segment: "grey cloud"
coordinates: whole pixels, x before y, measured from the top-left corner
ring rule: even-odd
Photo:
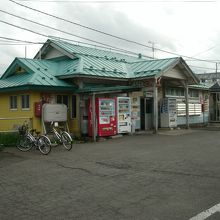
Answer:
[[[161,48],[170,51],[176,52],[178,47],[179,48],[185,47],[181,40],[182,39],[177,39],[169,33],[162,33],[159,27],[151,28],[142,26],[134,21],[132,13],[129,17],[119,10],[115,10],[114,6],[110,4],[108,8],[106,5],[76,4],[43,3],[41,4],[25,3],[35,8],[70,20],[108,33],[139,42],[148,46],[150,46],[149,41],[155,42],[155,47]],[[151,56],[153,50],[106,36],[55,19],[12,4],[5,0],[5,3],[2,8],[11,12],[47,25],[85,37],[117,47],[133,51],[137,53],[142,53]],[[38,26],[18,19],[12,18],[1,13],[1,19],[36,31],[44,34],[73,39],[80,41],[84,41],[84,40],[66,35],[62,33]],[[40,36],[5,25],[1,24],[1,36],[16,38],[24,40],[39,41],[46,41],[46,37]],[[3,71],[4,67],[9,65],[12,60],[17,56],[24,56],[24,48],[15,46],[5,47],[1,46],[0,54],[2,58],[0,66],[0,73]],[[168,16],[175,16],[176,11],[172,8],[164,8],[164,14]],[[216,47],[213,51],[210,51],[210,56],[217,57],[220,51],[220,47]],[[38,49],[30,47],[28,47],[28,51],[29,57],[33,57]],[[170,57],[174,55],[163,54],[156,50],[156,57]],[[220,34],[213,34],[213,42],[218,42],[219,37]],[[171,24],[162,24],[165,25],[173,25],[173,29],[175,30],[175,22]],[[144,22],[151,22],[149,19]]]
[[[160,46],[164,47],[164,45],[171,50],[175,50],[175,46],[166,34],[160,33],[156,29],[145,28],[133,22],[132,17],[127,17],[123,13],[118,11],[114,11],[113,9],[102,6],[98,7],[84,6],[76,6],[78,7],[64,8],[63,14],[71,20],[102,31],[116,35],[120,37],[132,40],[149,46],[148,41],[160,42],[161,43],[154,46]],[[131,43],[126,42],[122,41],[103,35],[98,34],[85,29],[80,28],[74,25],[70,26],[71,30],[75,30],[79,34],[95,39],[101,42],[109,43],[115,46],[122,47],[126,49],[133,50],[136,52],[141,52],[151,54],[151,49],[144,48]],[[65,27],[61,26],[59,27],[62,29]],[[145,22],[150,22],[149,20]]]

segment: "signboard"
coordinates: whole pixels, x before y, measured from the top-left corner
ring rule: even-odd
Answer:
[[[44,104],[42,108],[43,114],[43,121],[46,122],[53,122],[51,121],[59,122],[63,122],[67,121],[67,106],[63,104]]]
[[[144,96],[149,98],[153,98],[153,92],[149,91],[144,91]]]

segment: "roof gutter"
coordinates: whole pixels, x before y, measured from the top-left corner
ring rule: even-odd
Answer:
[[[72,75],[64,76],[66,75],[56,76],[58,79],[62,79],[77,78],[83,78],[102,79],[102,80],[104,79],[108,80],[121,81],[127,81],[131,78],[126,78],[122,79],[124,78],[107,77],[102,76],[98,77],[100,76],[96,76],[88,75],[90,76],[86,75],[76,74],[70,74]]]
[[[49,86],[33,85],[21,85],[23,86],[10,87],[0,88],[0,93],[10,92],[25,91],[29,90],[34,91],[40,91],[44,90],[51,91],[58,91],[62,90],[63,91],[75,91],[76,89],[77,88],[69,87],[53,86]]]
[[[102,79],[118,81],[137,81],[147,79],[153,79],[156,77],[154,76],[147,76],[143,77],[129,78],[121,78],[100,76],[85,75],[77,74],[72,74],[67,76],[63,75],[55,76],[59,79],[63,79],[76,78],[89,78],[87,77],[94,79]]]

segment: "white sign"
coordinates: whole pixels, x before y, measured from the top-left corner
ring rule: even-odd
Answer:
[[[43,114],[43,121],[48,122],[53,122],[51,121],[59,122],[63,122],[67,121],[67,106],[63,104],[44,104],[42,108]]]

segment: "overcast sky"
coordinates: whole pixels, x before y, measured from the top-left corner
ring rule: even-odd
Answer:
[[[159,51],[158,49],[172,52],[176,54],[206,60],[215,60],[220,63],[220,27],[219,23],[220,19],[220,1],[180,1],[176,0],[170,1],[128,1],[124,2],[108,1],[83,1],[59,0],[48,2],[51,0],[23,0],[18,2],[25,5],[95,29],[115,35],[149,46],[155,46],[154,58],[165,58],[177,56]],[[1,12],[0,25],[0,37],[12,38],[22,40],[36,42],[45,42],[48,36],[53,36],[65,38],[78,41],[90,42],[62,33],[62,31],[69,32],[76,35],[113,46],[149,56],[153,56],[152,49],[123,41],[107,36],[92,31],[39,13],[35,11],[20,6],[7,0],[1,0],[1,5],[0,9],[12,14],[20,16],[60,30],[56,31],[23,20]],[[16,57],[22,57],[33,58],[41,46],[40,44],[34,45],[10,45],[13,43],[0,38],[0,76]],[[216,67],[216,62],[192,61],[187,57],[183,57],[191,67],[195,73],[214,72]],[[8,25],[11,24],[37,32],[38,34],[29,32],[25,30]],[[2,21],[9,23],[9,24],[2,23]]]

